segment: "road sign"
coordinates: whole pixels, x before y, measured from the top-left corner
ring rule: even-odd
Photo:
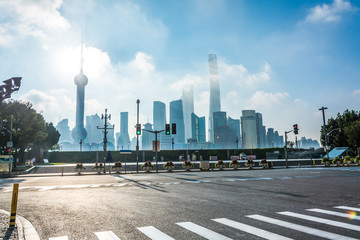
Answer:
[[[14,147],[13,146],[13,142],[12,141],[8,141],[7,143],[7,147],[10,148]]]
[[[160,141],[153,141],[153,151],[154,153],[156,148],[158,153],[159,151],[160,153]],[[157,149],[155,143],[157,142]]]

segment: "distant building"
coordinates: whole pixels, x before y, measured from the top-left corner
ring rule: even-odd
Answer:
[[[120,115],[120,133],[118,138],[117,145],[119,148],[120,149],[126,149],[130,148],[130,140],[128,130],[128,112],[121,112]]]
[[[301,137],[301,138],[298,142],[298,147],[304,149],[308,149],[312,148],[316,149],[320,147],[320,145],[318,141],[316,140],[312,140],[311,138],[307,139],[306,137]]]
[[[155,139],[155,135],[154,134],[150,132],[144,131],[144,129],[152,131],[152,124],[148,123],[147,122],[144,126],[144,128],[142,130],[142,139],[141,137],[142,143],[142,149],[145,150],[151,150],[152,148],[152,143]]]
[[[229,126],[232,132],[234,132],[236,139],[236,148],[240,148],[241,146],[240,128],[240,120],[238,119],[234,119],[230,117],[228,117],[227,122],[227,126]]]
[[[255,113],[256,121],[256,125],[257,137],[258,147],[261,148],[265,148],[266,146],[266,133],[265,126],[263,126],[263,122],[262,115],[261,113]]]
[[[258,146],[257,124],[256,119],[255,110],[244,110],[242,111],[241,122],[241,130],[242,136],[243,148],[257,148]]]
[[[98,114],[87,116],[86,117],[86,130],[88,134],[86,141],[86,143],[93,144],[91,145],[95,146],[95,144],[100,144],[101,147],[103,143],[104,133],[102,129],[98,129],[97,127],[103,128],[105,121],[100,118]],[[107,138],[108,144],[108,150],[111,150],[115,148],[115,146],[114,129],[108,129]],[[108,122],[108,127],[112,127],[112,123]],[[94,150],[96,149],[91,149]]]
[[[59,131],[60,135],[59,142],[72,142],[71,132],[68,123],[68,119],[62,119],[56,126],[55,128]]]
[[[213,120],[214,140],[214,144],[218,145],[223,148],[235,148],[236,146],[236,132],[227,125],[227,121],[226,112],[222,112],[220,111],[218,112],[214,112],[213,115]]]
[[[153,104],[153,118],[154,130],[159,131],[163,130],[165,129],[166,119],[166,106],[163,102],[159,101],[154,101]],[[160,142],[160,149],[165,150],[171,149],[171,137],[170,135],[166,135],[165,132],[162,132],[158,134],[158,139]]]
[[[267,131],[267,147],[271,148],[275,147],[275,138],[274,129],[272,128],[268,128]]]
[[[183,89],[182,97],[183,107],[184,122],[185,132],[185,140],[192,138],[192,128],[191,115],[194,111],[194,101],[193,88],[192,86]]]
[[[199,118],[194,112],[193,114],[192,112],[191,117],[192,134],[191,136],[193,142],[200,143],[206,142],[206,134],[205,121],[205,117],[201,117]]]
[[[171,102],[170,103],[170,122],[176,124],[176,135],[173,135],[174,141],[176,143],[185,143],[185,133],[184,122],[183,109],[182,100],[176,100]]]
[[[209,128],[208,133],[209,131],[209,142],[214,142],[214,131],[212,128],[214,124],[213,123],[213,113],[221,111],[220,92],[219,76],[218,71],[217,58],[216,54],[209,54],[208,65],[209,63],[209,69],[210,91],[210,103],[208,128]]]

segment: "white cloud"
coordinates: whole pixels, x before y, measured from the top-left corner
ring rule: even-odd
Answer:
[[[349,1],[343,0],[334,0],[332,4],[326,4],[318,5],[313,8],[312,7],[309,14],[306,18],[305,21],[310,22],[332,22],[339,21],[342,13],[351,11],[354,9]]]
[[[353,94],[358,95],[356,94],[360,94],[360,89],[356,90],[355,91],[354,89]]]
[[[11,24],[3,25],[8,33],[17,34],[21,36],[33,36],[42,38],[46,37],[46,32],[52,30],[61,30],[66,29],[70,27],[70,23],[60,14],[59,10],[61,6],[63,0],[4,0],[0,2],[0,10],[2,13],[2,18]],[[4,42],[5,41],[0,41],[0,44]]]
[[[70,122],[75,122],[70,120],[74,117],[67,115],[62,115],[72,113],[75,111],[75,102],[67,96],[67,89],[51,90],[47,92],[41,91],[33,89],[19,97],[20,100],[27,102],[31,102],[33,106],[36,111],[42,113],[46,120],[52,122],[56,125],[60,118],[69,118]]]
[[[262,67],[261,71],[257,73],[250,73],[246,67],[241,64],[237,65],[229,65],[222,61],[220,61],[219,66],[219,72],[222,80],[223,79],[227,82],[236,83],[240,86],[246,85],[247,86],[255,86],[259,84],[267,82],[270,80],[271,68],[271,67],[269,63],[265,63]]]
[[[281,92],[273,93],[269,93],[262,91],[256,91],[251,97],[249,101],[249,105],[248,108],[267,107],[273,107],[273,105],[283,104],[289,98],[289,94],[287,92],[279,93]]]

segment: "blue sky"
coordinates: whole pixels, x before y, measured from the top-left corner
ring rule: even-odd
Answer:
[[[222,108],[233,118],[240,118],[242,109],[254,109],[263,114],[264,125],[274,127],[282,136],[285,130],[291,130],[294,123],[299,124],[300,135],[318,139],[322,121],[321,112],[317,110],[323,106],[327,106],[326,117],[333,117],[347,109],[359,110],[360,98],[359,78],[360,74],[360,1],[336,0],[271,1],[259,0],[207,0],[159,1],[143,0],[136,1],[56,0],[0,0],[0,53],[2,60],[0,67],[0,75],[3,80],[13,76],[23,76],[22,88],[13,98],[32,102],[35,108],[43,113],[46,119],[56,124],[60,118],[68,118],[72,128],[75,121],[75,96],[76,90],[73,79],[79,71],[81,36],[83,31],[84,39],[84,72],[89,78],[85,96],[86,100],[85,115],[103,113],[106,107],[110,111],[118,132],[120,111],[129,111],[129,133],[133,136],[136,111],[136,99],[140,99],[141,123],[152,122],[152,102],[157,99],[166,103],[181,97],[183,87],[193,84],[195,97],[195,114],[208,117],[209,87],[207,61],[209,52],[218,54]]]

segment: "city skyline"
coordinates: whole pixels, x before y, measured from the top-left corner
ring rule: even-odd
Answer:
[[[129,111],[129,135],[133,138],[135,131],[130,130],[136,121],[136,99],[140,99],[140,123],[152,118],[152,103],[157,100],[168,103],[174,99],[180,99],[184,86],[194,85],[194,113],[209,119],[209,92],[208,54],[217,54],[221,94],[221,110],[233,118],[240,118],[242,110],[253,109],[264,114],[263,124],[277,129],[280,135],[291,129],[293,124],[299,124],[299,137],[304,136],[319,140],[322,123],[322,115],[318,108],[326,106],[326,119],[333,117],[347,109],[358,109],[360,101],[360,88],[358,84],[360,57],[358,44],[360,35],[356,30],[360,25],[359,2],[340,0],[310,0],[295,2],[274,1],[258,4],[252,1],[208,1],[190,0],[179,3],[160,3],[156,1],[108,1],[104,3],[95,0],[77,1],[48,0],[42,4],[31,2],[24,4],[20,1],[2,1],[0,5],[4,17],[0,19],[0,52],[5,60],[0,67],[1,77],[8,80],[9,76],[23,76],[21,90],[12,98],[31,102],[36,110],[44,115],[45,119],[55,124],[61,119],[67,118],[71,127],[75,126],[76,91],[73,82],[74,75],[78,74],[82,31],[84,36],[84,71],[90,80],[86,88],[84,115],[88,116],[103,112],[106,107],[113,115],[117,133],[120,128],[120,112]]]

